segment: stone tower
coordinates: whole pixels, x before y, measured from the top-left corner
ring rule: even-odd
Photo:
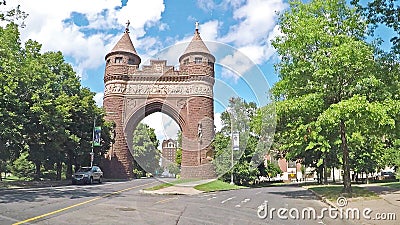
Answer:
[[[107,154],[102,166],[103,166],[107,177],[124,178],[132,178],[132,134],[138,123],[145,117],[155,112],[162,112],[168,115],[177,122],[182,132],[182,153],[181,178],[208,178],[215,177],[215,172],[211,162],[213,150],[210,144],[214,136],[214,107],[213,102],[214,68],[215,58],[201,39],[197,22],[193,38],[179,59],[179,70],[172,66],[168,66],[166,60],[150,60],[150,65],[145,65],[139,68],[141,60],[136,51],[129,36],[129,31],[128,27],[113,49],[105,56],[106,64],[104,78],[105,88],[103,106],[106,112],[106,120],[115,122],[115,142]]]

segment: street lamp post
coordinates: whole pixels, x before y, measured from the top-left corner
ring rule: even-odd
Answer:
[[[90,165],[91,167],[93,166],[94,156],[94,148],[95,132],[95,124],[96,116],[93,121],[92,137],[92,142],[91,151],[90,156],[91,154],[91,161]]]
[[[233,186],[234,182],[233,171],[234,170],[233,166],[234,168],[234,156],[233,152],[234,148],[233,131],[233,112],[231,108],[227,108],[229,109],[227,110],[230,115],[231,127],[231,180],[230,184],[232,184]]]
[[[234,170],[233,166],[234,168],[233,157],[234,159],[233,154],[233,147],[234,149],[233,143],[234,145],[233,140],[233,122],[232,124],[233,118],[232,120],[233,114],[231,114],[231,180],[230,184],[234,185],[232,184],[234,184],[233,171]]]

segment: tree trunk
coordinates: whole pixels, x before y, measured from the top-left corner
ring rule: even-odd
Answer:
[[[322,182],[323,176],[323,170],[322,166],[319,166],[317,170],[318,172],[317,176],[318,184],[322,184],[323,180]]]
[[[41,163],[38,161],[36,161],[35,164],[35,178],[33,179],[38,180],[39,180],[41,176],[41,170],[40,172]]]
[[[333,183],[337,182],[335,180],[335,172],[334,167],[332,167],[332,171]]]
[[[342,121],[341,119],[340,124],[341,146],[343,155],[343,173],[344,171],[343,178],[343,186],[344,184],[343,192],[346,193],[352,193],[351,183],[350,174],[349,155],[349,152],[347,142],[345,126],[343,119]]]
[[[67,166],[66,177],[67,179],[71,179],[72,175],[72,168],[73,162],[72,164],[73,159],[73,155],[72,151],[69,151],[68,154]]]
[[[61,180],[62,170],[62,163],[61,162],[57,162],[57,169],[56,174],[57,172],[57,178],[55,179],[60,180]]]
[[[324,173],[324,184],[328,184],[328,174],[327,167],[324,159],[323,169]]]

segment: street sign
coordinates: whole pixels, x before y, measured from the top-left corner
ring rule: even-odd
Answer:
[[[233,150],[239,150],[239,132],[235,132],[232,134],[233,146]]]

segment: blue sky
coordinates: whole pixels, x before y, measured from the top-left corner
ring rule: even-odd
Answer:
[[[273,85],[278,79],[278,75],[274,71],[273,65],[278,59],[270,41],[279,34],[276,12],[282,11],[288,7],[284,0],[173,0],[167,1],[157,0],[36,0],[15,0],[7,2],[7,6],[21,5],[21,9],[30,15],[25,22],[26,26],[21,32],[22,43],[31,38],[42,44],[43,51],[61,51],[80,77],[82,85],[96,93],[96,100],[101,106],[104,89],[103,79],[105,62],[104,57],[112,48],[120,38],[129,19],[130,23],[130,35],[134,45],[144,64],[147,59],[168,47],[180,43],[186,44],[192,38],[196,21],[200,22],[200,35],[207,44],[219,43],[228,45],[231,49],[238,51],[223,55],[215,53],[220,65],[216,65],[216,77],[218,81],[214,90],[216,95],[215,114],[217,127],[221,126],[219,119],[220,114],[226,107],[228,99],[233,92],[249,101],[258,101],[259,105],[264,105],[266,97],[261,94],[268,91],[269,85]],[[157,113],[146,118],[145,122],[156,129],[158,138],[175,137],[178,126],[167,117]],[[236,63],[236,73],[228,69]],[[261,93],[253,93],[256,89]],[[243,59],[248,63],[244,66]]]

